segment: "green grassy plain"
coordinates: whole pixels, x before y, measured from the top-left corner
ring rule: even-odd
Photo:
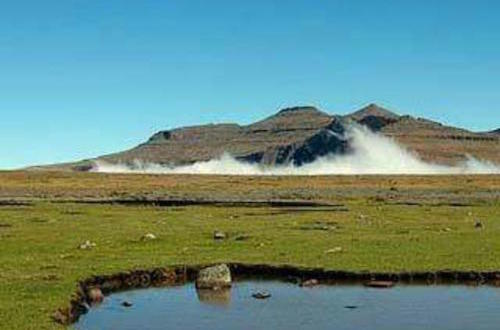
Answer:
[[[196,183],[193,178],[187,177],[121,176],[50,174],[0,173],[0,194],[4,200],[29,200],[31,205],[0,205],[0,329],[61,329],[50,317],[57,308],[67,305],[78,281],[93,275],[111,274],[125,270],[184,264],[190,265],[217,262],[261,263],[319,267],[338,270],[394,272],[407,271],[462,270],[488,271],[500,269],[500,202],[497,196],[500,180],[497,176],[449,179],[389,177],[377,178],[365,177],[309,179],[288,178],[240,178],[206,177]],[[345,207],[328,210],[300,210],[289,208],[196,206],[177,207],[133,206],[102,204],[61,203],[61,199],[107,198],[116,193],[130,197],[139,195],[186,196],[201,194],[206,197],[240,196],[240,191],[248,191],[244,199],[269,198],[340,201]],[[229,237],[220,243],[212,238],[215,230],[225,231]],[[77,247],[88,239],[97,245],[85,251]],[[140,238],[147,233],[156,234],[157,240],[145,241]],[[475,228],[475,219],[481,219],[483,229]],[[463,204],[468,195],[473,203]],[[286,191],[295,193],[286,198]]]

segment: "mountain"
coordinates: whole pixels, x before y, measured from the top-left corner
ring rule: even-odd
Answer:
[[[324,113],[313,107],[295,107],[285,109],[266,119],[247,126],[240,126],[236,124],[224,124],[189,127],[159,132],[154,135],[145,143],[125,152],[105,156],[99,159],[113,163],[130,163],[137,159],[147,162],[176,165],[187,164],[199,161],[205,161],[218,157],[226,152],[240,160],[263,163],[272,165],[292,162],[298,165],[312,161],[317,157],[332,152],[345,152],[348,142],[343,138],[344,128],[341,118]]]
[[[388,125],[396,122],[399,120],[400,116],[394,113],[375,104],[371,104],[351,114],[344,116],[347,119],[369,127],[375,131],[379,131],[384,127]]]
[[[488,132],[491,134],[500,135],[500,127],[499,129],[491,131],[492,132]]]
[[[287,108],[261,121],[245,126],[234,124],[216,124],[187,127],[161,131],[153,135],[148,141],[129,150],[77,163],[58,165],[53,168],[85,171],[90,170],[96,160],[112,163],[132,163],[136,161],[173,165],[183,165],[212,159],[228,153],[240,160],[271,165],[292,163],[299,165],[313,161],[318,157],[331,153],[345,153],[350,151],[350,140],[343,135],[347,127],[355,123],[367,126],[372,130],[390,137],[418,154],[422,159],[443,164],[454,164],[465,159],[469,155],[482,159],[500,163],[500,137],[498,133],[475,133],[462,129],[443,125],[437,122],[421,118],[416,118],[406,115],[401,116],[373,103],[361,109],[345,116],[331,115],[309,106]]]

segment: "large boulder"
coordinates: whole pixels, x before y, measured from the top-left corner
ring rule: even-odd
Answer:
[[[229,267],[225,264],[221,264],[206,268],[199,271],[196,281],[196,289],[203,289],[218,290],[231,287],[232,283],[231,275]]]

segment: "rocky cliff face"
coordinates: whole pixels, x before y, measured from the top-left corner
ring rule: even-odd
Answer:
[[[500,163],[500,137],[498,132],[475,133],[462,129],[445,126],[439,123],[424,119],[398,115],[374,104],[370,105],[349,115],[343,116],[330,115],[312,107],[298,107],[283,109],[276,114],[263,120],[247,126],[242,126],[235,124],[223,124],[188,127],[158,132],[146,142],[130,150],[97,158],[112,163],[132,163],[137,160],[159,164],[182,165],[213,159],[227,153],[240,160],[270,165],[286,164],[290,163],[301,165],[314,161],[318,157],[331,153],[342,154],[350,151],[350,142],[345,133],[347,128],[354,123],[367,126],[372,130],[393,138],[417,153],[426,160],[444,164],[453,164],[465,159],[469,155],[482,159]],[[93,160],[67,165],[75,170],[90,170]]]

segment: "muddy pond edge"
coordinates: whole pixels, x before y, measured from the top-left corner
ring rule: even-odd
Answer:
[[[238,263],[226,263],[235,279],[255,278],[262,279],[277,279],[294,282],[298,284],[311,279],[315,279],[320,283],[365,283],[369,281],[388,281],[396,283],[413,284],[425,284],[429,285],[442,284],[491,285],[500,286],[500,271],[491,271],[485,272],[444,270],[432,272],[412,272],[390,273],[366,272],[355,272],[283,265],[250,264]],[[213,263],[202,265],[186,265],[159,267],[146,270],[134,270],[108,275],[94,275],[77,283],[77,287],[71,298],[68,306],[60,308],[53,313],[52,318],[57,323],[67,326],[77,322],[80,316],[84,315],[99,298],[94,296],[95,288],[104,295],[127,290],[154,287],[164,287],[181,285],[194,280],[201,269],[214,265]]]

